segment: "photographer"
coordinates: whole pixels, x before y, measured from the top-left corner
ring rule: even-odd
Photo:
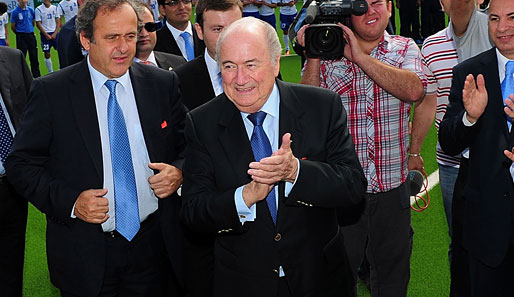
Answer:
[[[407,158],[409,146],[408,122],[412,103],[423,97],[427,82],[420,52],[415,42],[411,39],[399,36],[392,36],[385,32],[391,13],[391,3],[387,0],[367,0],[368,10],[362,16],[349,15],[353,29],[338,23],[343,32],[345,41],[344,56],[340,59],[328,59],[307,57],[301,82],[330,89],[340,94],[342,102],[347,112],[348,125],[354,142],[356,151],[368,181],[366,207],[358,222],[352,225],[343,227],[346,246],[352,269],[355,275],[365,253],[370,264],[371,273],[370,278],[371,296],[406,296],[410,272],[410,258],[412,238],[410,223],[409,185],[405,183],[407,175]],[[308,49],[316,39],[305,40],[306,32],[310,25],[305,25],[298,31],[297,42]]]

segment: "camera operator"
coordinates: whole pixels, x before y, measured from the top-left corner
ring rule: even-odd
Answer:
[[[343,227],[349,259],[355,276],[365,254],[370,264],[371,273],[370,282],[371,296],[406,296],[410,272],[410,257],[413,233],[410,224],[410,199],[409,186],[406,182],[409,139],[408,123],[412,103],[423,97],[427,83],[425,69],[419,49],[412,39],[399,36],[390,35],[385,31],[391,14],[391,3],[387,0],[367,0],[368,11],[360,16],[350,15],[352,29],[339,23],[345,39],[344,56],[340,59],[328,59],[307,57],[301,82],[330,89],[340,94],[342,102],[347,112],[348,126],[354,142],[356,151],[368,181],[366,207],[357,223]],[[311,41],[305,39],[305,31],[311,25],[305,25],[298,31],[297,38],[298,45],[309,47]]]

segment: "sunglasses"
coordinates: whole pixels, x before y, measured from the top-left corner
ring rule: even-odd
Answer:
[[[145,23],[143,26],[147,32],[153,32],[161,29],[162,27],[162,22],[147,22],[149,23]]]
[[[171,0],[173,1],[166,2],[163,4],[171,7],[176,6],[181,2],[185,5],[189,4],[193,1],[191,0]]]

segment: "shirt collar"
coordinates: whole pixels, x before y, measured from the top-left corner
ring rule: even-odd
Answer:
[[[500,81],[501,82],[505,76],[505,72],[506,64],[510,60],[506,57],[500,53],[500,52],[496,47],[496,52],[498,68]]]
[[[207,48],[205,48],[204,54],[204,58],[210,75],[211,77],[214,76],[210,74],[214,74],[215,77],[220,71],[220,69],[218,64],[217,61],[212,58],[208,53]]]
[[[110,80],[107,77],[95,69],[91,64],[89,55],[88,54],[87,61],[93,87],[93,90],[95,94],[102,88],[107,80]],[[126,73],[119,77],[114,79],[115,80],[120,84],[122,88],[126,89],[130,84],[130,78],[129,71],[126,71]]]
[[[170,24],[166,21],[166,25],[172,34],[175,40],[177,40],[183,32],[187,32],[192,35],[193,35],[191,22],[188,22],[188,24],[185,30],[183,31],[177,29]]]
[[[279,111],[280,97],[277,85],[278,84],[274,83],[273,89],[270,95],[267,100],[259,111],[263,111],[267,113],[269,115],[273,117],[278,119],[279,115]],[[250,113],[246,113],[242,112],[241,113],[245,119],[249,114]]]
[[[151,62],[154,66],[158,66],[157,62],[155,58],[154,51],[152,51],[146,61],[147,61]],[[136,57],[134,57],[134,61],[140,63],[138,62],[143,62],[142,60]]]

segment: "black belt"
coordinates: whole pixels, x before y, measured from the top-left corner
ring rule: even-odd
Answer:
[[[158,211],[155,211],[155,212],[149,215],[144,221],[140,223],[140,228],[138,232],[140,231],[152,222],[157,215],[156,215]],[[104,232],[104,235],[108,237],[117,238],[124,238],[118,231],[114,230],[112,231]]]

